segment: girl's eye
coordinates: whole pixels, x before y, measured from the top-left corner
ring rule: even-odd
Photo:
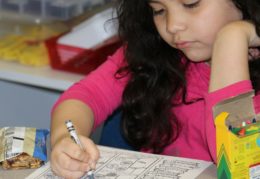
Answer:
[[[184,2],[183,6],[187,8],[194,8],[198,6],[200,2],[200,0],[197,1],[192,3],[189,3],[185,4]]]
[[[156,10],[154,8],[153,13],[154,16],[160,15],[164,13],[164,9],[160,9]]]

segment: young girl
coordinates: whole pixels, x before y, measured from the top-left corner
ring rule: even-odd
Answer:
[[[215,142],[215,131],[212,113],[212,107],[221,100],[252,90],[251,79],[255,90],[259,91],[259,62],[258,58],[259,52],[256,47],[260,45],[256,30],[259,36],[260,1],[256,0],[143,0],[120,0],[118,8],[119,34],[124,44],[121,48],[96,70],[74,85],[63,94],[53,108],[51,126],[51,144],[52,148],[51,161],[53,171],[58,175],[68,178],[78,178],[90,169],[95,167],[99,154],[97,147],[88,137],[92,131],[99,125],[116,109],[121,107],[122,113],[122,127],[124,134],[128,141],[135,149],[148,152],[212,161],[216,161]],[[64,123],[68,119],[72,120],[87,151],[83,151],[70,139]],[[248,67],[249,63],[254,63],[252,66],[250,79]],[[248,60],[248,50],[250,46],[250,60]],[[253,24],[243,20],[252,20]]]

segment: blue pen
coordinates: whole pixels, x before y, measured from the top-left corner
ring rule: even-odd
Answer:
[[[74,141],[75,143],[79,145],[81,149],[85,151],[85,150],[81,142],[82,141],[80,141],[75,129],[71,120],[66,120],[68,121],[65,121],[66,126],[69,133],[71,137]],[[92,170],[91,170],[86,173],[87,174],[82,177],[80,178],[83,179],[94,179],[94,174]]]

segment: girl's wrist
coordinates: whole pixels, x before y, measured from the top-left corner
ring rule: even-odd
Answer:
[[[260,39],[256,33],[256,29],[254,24],[248,21],[237,21],[239,22],[235,22],[234,25],[238,27],[237,28],[242,30],[245,34],[248,41],[248,46],[251,47],[255,47],[260,46]]]
[[[236,21],[231,23],[230,23],[223,27],[219,32],[217,36],[216,43],[219,41],[223,41],[228,42],[229,38],[231,40],[236,40],[246,42],[244,41],[248,42],[248,46],[253,39],[252,35],[253,33],[253,25],[250,23],[246,21]]]
[[[219,32],[216,38],[213,49],[213,53],[212,57],[217,56],[215,59],[219,62],[223,60],[223,61],[228,62],[225,60],[231,60],[234,62],[238,62],[237,60],[240,58],[231,58],[236,56],[237,52],[241,54],[247,55],[248,54],[247,50],[251,41],[252,41],[252,34],[253,30],[252,29],[253,25],[248,22],[244,21],[237,21],[229,24],[222,28]],[[244,60],[244,57],[239,59]],[[224,58],[226,57],[232,57],[230,58]],[[214,62],[214,58],[212,59]]]
[[[239,23],[242,23],[241,27],[244,31],[246,35],[248,42],[248,46],[251,47],[256,45],[256,42],[255,41],[257,37],[255,30],[255,28],[253,24],[247,21],[243,21]]]

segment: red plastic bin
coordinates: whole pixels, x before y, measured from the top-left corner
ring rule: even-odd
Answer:
[[[116,50],[118,48],[121,46],[121,42],[116,37],[112,38],[104,43],[98,47],[91,49],[80,49],[72,48],[77,50],[77,54],[71,58],[64,61],[60,55],[59,53],[59,49],[61,46],[57,44],[57,40],[62,36],[56,36],[58,37],[53,37],[46,40],[45,44],[47,48],[50,61],[50,64],[53,69],[61,70],[76,73],[83,74],[87,74],[95,69],[107,59],[107,56],[113,54]]]

